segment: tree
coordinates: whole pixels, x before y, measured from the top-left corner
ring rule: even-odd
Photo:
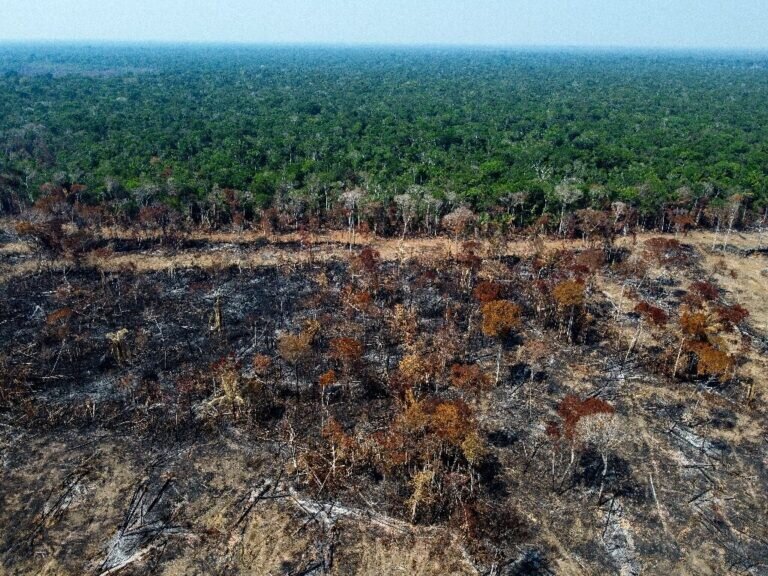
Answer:
[[[585,287],[583,283],[577,280],[569,280],[558,283],[553,290],[553,295],[562,317],[568,317],[567,329],[568,341],[572,344],[574,322],[578,311],[585,301]]]
[[[451,212],[443,217],[442,222],[443,227],[450,231],[454,238],[454,242],[457,242],[459,237],[465,233],[468,229],[476,220],[476,216],[471,210],[464,206],[462,206],[455,209]]]
[[[542,340],[528,340],[520,350],[519,354],[528,362],[529,366],[528,401],[529,416],[531,415],[532,409],[532,391],[534,379],[537,371],[542,369],[543,362],[552,352],[552,347]]]
[[[394,201],[398,208],[401,220],[402,220],[402,231],[401,242],[404,241],[410,222],[416,217],[418,208],[418,200],[412,193],[406,193],[394,196]]]
[[[698,376],[714,376],[724,382],[729,378],[734,366],[733,358],[725,352],[706,342],[693,341],[688,343],[687,349],[695,355],[696,359],[696,372]]]
[[[729,306],[727,305],[718,306],[715,311],[719,320],[722,325],[724,330],[729,332],[743,323],[749,315],[749,311],[737,303]]]
[[[363,352],[363,347],[362,343],[355,339],[342,337],[332,339],[329,344],[330,357],[341,363],[348,387],[350,383],[349,378],[355,366],[362,356]]]
[[[105,336],[110,345],[110,352],[119,366],[130,359],[130,351],[127,340],[130,331],[124,327],[114,332],[107,333]]]
[[[562,436],[570,443],[570,459],[562,478],[564,479],[574,462],[576,448],[583,445],[592,445],[600,451],[604,464],[600,491],[602,495],[603,484],[608,468],[608,452],[617,446],[621,439],[619,420],[615,418],[615,409],[608,403],[596,397],[589,397],[583,400],[574,395],[568,395],[559,403],[557,411],[561,419],[561,424],[551,423],[548,428],[548,434],[556,440]],[[555,471],[553,453],[553,484]]]
[[[579,201],[583,196],[583,191],[578,187],[582,184],[580,180],[573,178],[568,178],[563,180],[555,186],[554,194],[560,203],[561,209],[560,219],[558,229],[558,234],[562,235],[564,230],[564,217],[566,208],[571,205]]]
[[[300,367],[308,360],[311,355],[313,342],[321,326],[315,321],[310,321],[301,332],[294,334],[287,333],[281,335],[278,339],[278,349],[280,356],[294,368],[296,393],[298,396],[299,390],[299,375]]]
[[[355,189],[345,191],[340,195],[340,199],[348,215],[349,250],[351,251],[354,242],[355,218],[357,216],[357,223],[359,226],[359,204],[366,194],[359,188],[353,188]]]
[[[337,376],[335,370],[328,370],[320,376],[318,382],[320,389],[320,394],[321,406],[325,406],[325,402],[326,392],[327,388],[335,384],[337,380]]]
[[[474,392],[483,390],[487,388],[489,383],[488,378],[476,364],[453,364],[450,370],[450,377],[452,385],[461,389]]]
[[[691,366],[695,364],[697,376],[714,376],[725,382],[732,373],[734,365],[734,359],[721,349],[722,341],[717,335],[722,328],[705,312],[693,312],[689,310],[685,310],[680,317],[679,323],[681,335],[680,343],[673,371],[673,376],[677,375],[680,359],[684,351],[693,356],[689,358],[687,371],[692,370]]]
[[[661,328],[667,324],[668,316],[662,309],[652,305],[648,302],[642,301],[635,306],[634,310],[639,316],[638,326],[634,337],[628,349],[624,362],[627,362],[634,348],[639,341],[641,336],[642,330],[644,324]]]
[[[603,467],[601,475],[601,483],[598,495],[598,502],[601,498],[609,465],[608,454],[620,445],[623,440],[625,431],[620,417],[614,411],[604,411],[585,415],[580,418],[576,426],[576,435],[586,445],[591,445],[599,452],[603,461]]]
[[[500,377],[500,369],[503,341],[510,333],[514,329],[520,325],[521,317],[521,310],[519,306],[507,300],[494,300],[484,304],[482,308],[482,321],[481,328],[484,335],[498,340],[498,347],[495,384],[498,384]]]
[[[732,233],[733,227],[737,220],[745,197],[741,194],[735,193],[729,196],[726,206],[726,213],[728,224],[726,235],[722,247],[722,251],[725,251],[728,244],[731,233]]]
[[[498,283],[490,281],[483,281],[478,284],[473,291],[473,295],[475,299],[484,304],[498,299],[502,288]]]

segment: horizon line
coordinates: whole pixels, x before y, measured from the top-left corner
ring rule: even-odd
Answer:
[[[399,42],[376,42],[276,41],[199,40],[142,39],[138,40],[120,39],[68,39],[58,38],[46,39],[42,38],[24,39],[0,38],[0,46],[113,46],[136,47],[191,47],[202,48],[206,47],[259,48],[269,47],[276,48],[299,48],[380,49],[447,49],[470,50],[529,51],[639,52],[658,53],[670,52],[679,53],[695,53],[768,54],[768,47],[720,46],[653,46],[610,44],[527,44],[459,43],[427,42],[423,43]]]

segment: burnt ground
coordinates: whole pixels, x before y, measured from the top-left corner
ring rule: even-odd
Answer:
[[[765,409],[765,312],[754,292],[739,294],[737,289],[759,283],[768,262],[761,253],[712,252],[703,243],[683,240],[672,258],[651,254],[644,245],[589,249],[578,243],[498,256],[470,246],[455,258],[389,258],[333,257],[309,263],[298,245],[282,244],[283,264],[145,269],[86,259],[82,265],[26,267],[0,284],[0,458],[0,573],[21,574],[768,574],[768,432]],[[701,360],[686,352],[673,370],[682,334],[676,323],[688,308],[705,311],[743,302],[751,315],[734,328],[712,323],[702,340],[727,353],[733,364],[723,374],[703,373]],[[521,321],[508,337],[494,338],[481,331],[483,314],[473,290],[483,282],[493,282],[500,298],[519,305]],[[610,409],[613,435],[589,441],[585,429],[569,435],[563,401],[597,399]],[[648,302],[669,314],[668,324],[644,328],[628,356],[641,319],[636,303]],[[553,300],[553,287],[571,280],[583,287],[584,299],[571,310]],[[460,384],[451,370],[456,364],[479,369],[479,384]],[[37,253],[3,251],[8,269],[43,257]],[[711,301],[701,302],[690,282],[705,279],[719,290]],[[306,335],[301,353],[291,356],[284,335]],[[337,353],[340,338],[360,344],[359,353]],[[121,244],[115,252],[140,255],[147,246]],[[205,241],[184,249],[210,251]],[[261,242],[244,250],[271,249]],[[10,233],[2,242],[19,243]]]

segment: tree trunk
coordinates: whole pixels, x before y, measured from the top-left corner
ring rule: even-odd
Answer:
[[[676,374],[678,367],[679,362],[682,352],[685,340],[686,339],[682,338],[681,341],[676,359],[673,370],[673,379],[676,375]]]
[[[602,472],[600,489],[598,496],[598,503],[600,503],[604,487],[605,479],[608,469],[608,461],[607,454],[603,452],[601,455],[604,465]]]
[[[497,356],[496,370],[495,385],[498,385],[500,378],[500,369],[502,350],[502,343],[500,342],[499,344]]]
[[[628,350],[624,360],[624,365],[627,362],[635,346],[638,342],[642,332],[642,320],[640,320],[638,327],[632,342],[631,343]]]
[[[718,235],[719,237],[720,223],[720,217],[718,216],[717,220],[717,224],[716,228],[715,235],[712,246],[712,250],[714,251],[716,246]]]

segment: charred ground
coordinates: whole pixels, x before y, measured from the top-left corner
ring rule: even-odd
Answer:
[[[765,285],[766,262],[755,237],[736,235],[730,248],[710,247],[708,235],[627,237],[616,242],[545,240],[468,241],[438,238],[398,242],[359,237],[352,248],[331,237],[310,244],[306,239],[243,238],[238,242],[186,238],[182,244],[90,232],[75,257],[24,241],[11,221],[5,231],[0,332],[2,387],[0,542],[4,571],[13,574],[173,574],[468,573],[521,574],[764,573],[768,566],[765,388],[766,310],[761,298],[736,292],[737,286]]]

